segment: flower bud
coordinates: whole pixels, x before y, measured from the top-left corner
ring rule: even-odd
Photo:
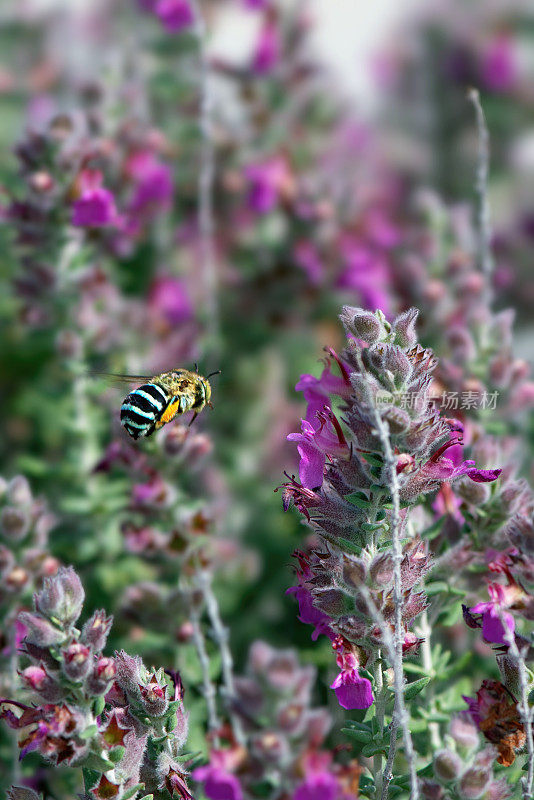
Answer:
[[[124,650],[115,654],[115,663],[117,678],[117,682],[124,691],[129,694],[137,695],[140,682],[144,681],[143,672],[146,676],[146,670],[140,657],[136,656],[134,657],[129,656]],[[102,662],[101,658],[98,663]]]
[[[270,765],[283,763],[287,758],[289,751],[287,740],[277,732],[271,731],[266,731],[255,737],[252,742],[252,753],[259,759],[261,764]]]
[[[517,660],[507,653],[497,656],[497,662],[505,687],[514,695],[520,696],[520,678]]]
[[[366,566],[362,560],[345,554],[343,564],[343,578],[344,582],[355,589],[365,581],[366,573]]]
[[[402,433],[409,428],[411,421],[409,414],[403,409],[391,405],[390,407],[386,408],[382,416],[387,422],[391,433],[395,435]]]
[[[372,344],[380,340],[384,333],[384,329],[380,321],[375,314],[358,307],[344,306],[341,313],[340,318],[347,332],[368,343]]]
[[[415,308],[411,308],[397,317],[394,324],[395,343],[404,348],[409,348],[413,347],[417,344],[416,323],[419,311]]]
[[[86,690],[92,695],[100,695],[107,694],[116,675],[116,668],[114,659],[107,657],[101,657],[97,662],[92,672],[86,680],[85,685]]]
[[[23,568],[19,566],[15,566],[4,578],[5,586],[14,591],[19,591],[23,589],[29,581],[30,577],[27,571]]]
[[[479,737],[477,727],[466,713],[453,716],[449,728],[450,735],[458,745],[467,749],[473,749],[478,745]]]
[[[20,673],[21,678],[27,687],[39,693],[42,700],[51,703],[55,703],[63,697],[64,693],[62,688],[58,682],[45,671],[42,666],[30,666]]]
[[[189,435],[189,431],[188,428],[182,425],[172,425],[166,433],[163,440],[163,446],[167,455],[173,456],[180,453]]]
[[[477,483],[463,475],[455,484],[455,492],[467,502],[472,505],[480,505],[484,503],[489,499],[490,493],[490,489],[488,485],[484,483]]]
[[[477,800],[485,794],[488,784],[491,780],[491,771],[484,767],[472,766],[466,770],[461,779],[459,785],[459,795],[466,800]]]
[[[78,642],[73,642],[67,649],[63,651],[63,671],[67,678],[75,682],[80,682],[86,677],[91,669],[93,662],[92,654],[89,648]]]
[[[392,556],[388,553],[380,553],[372,560],[370,568],[370,575],[373,583],[380,587],[384,587],[392,583],[394,569]]]
[[[433,765],[434,773],[438,779],[444,782],[449,782],[454,780],[459,777],[462,769],[462,762],[459,756],[451,750],[444,749],[437,752],[434,757]]]
[[[105,646],[113,620],[112,616],[106,617],[104,610],[98,610],[92,616],[83,626],[80,641],[84,644],[90,646],[97,653],[102,651]]]
[[[34,790],[27,787],[13,786],[7,791],[7,800],[40,800],[40,796]]]
[[[186,642],[191,640],[194,634],[194,628],[193,624],[189,621],[184,621],[179,628],[177,633],[177,637],[178,641],[182,642]]]
[[[338,617],[346,612],[345,601],[345,594],[337,589],[325,589],[327,590],[317,591],[314,595],[314,605],[316,608],[334,618]]]
[[[23,475],[18,475],[9,481],[7,488],[7,500],[14,505],[21,506],[29,506],[33,501],[33,496],[27,479]]]
[[[421,797],[425,800],[441,800],[444,796],[444,792],[442,787],[436,782],[425,779],[420,782],[420,789]]]
[[[51,175],[44,170],[33,172],[29,177],[29,185],[34,191],[40,194],[49,192],[54,186],[54,181]]]
[[[74,129],[74,124],[72,118],[66,114],[59,114],[52,119],[50,123],[49,130],[50,137],[57,142],[61,142],[68,138]]]
[[[30,521],[28,516],[22,509],[11,506],[5,506],[0,513],[0,528],[5,537],[17,541],[21,541],[28,533],[30,525]]]
[[[389,371],[393,377],[395,385],[399,388],[405,385],[410,377],[413,368],[410,360],[402,350],[397,346],[391,346],[384,349],[383,361],[385,370]]]
[[[446,337],[448,343],[453,353],[454,360],[463,364],[468,362],[474,358],[476,354],[476,348],[472,337],[468,330],[458,325],[452,328],[447,332]]]
[[[22,671],[20,675],[26,686],[38,692],[44,685],[48,678],[47,674],[43,668],[38,666],[30,666]]]
[[[48,647],[59,644],[64,640],[66,634],[40,615],[27,612],[21,612],[18,618],[20,622],[25,625],[27,630],[25,638],[30,644],[34,644],[40,647]]]
[[[55,576],[45,579],[43,589],[35,597],[36,610],[45,616],[67,625],[73,624],[78,618],[81,612],[85,595],[80,579],[72,567],[65,568],[61,567]]]
[[[161,686],[158,681],[155,673],[148,684],[144,686],[140,684],[139,687],[141,703],[148,716],[155,717],[162,716],[168,708],[167,689],[167,685]]]

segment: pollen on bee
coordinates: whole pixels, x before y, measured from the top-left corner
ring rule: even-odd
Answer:
[[[173,400],[167,407],[161,416],[159,421],[161,424],[165,424],[173,419],[176,415],[178,411],[179,405],[179,400]]]

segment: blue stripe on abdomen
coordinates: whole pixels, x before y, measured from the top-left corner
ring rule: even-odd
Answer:
[[[124,412],[134,412],[135,414],[143,417],[151,421],[155,421],[157,415],[152,411],[145,411],[138,406],[134,405],[130,403],[123,403],[121,410],[121,415],[122,417]],[[127,419],[131,415],[125,413],[124,415]]]

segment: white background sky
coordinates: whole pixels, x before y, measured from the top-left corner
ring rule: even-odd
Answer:
[[[407,16],[418,0],[309,0],[316,23],[313,27],[313,41],[317,52],[337,75],[341,86],[347,89],[363,104],[367,105],[372,101],[373,87],[368,68],[370,57],[380,44],[386,40],[396,21],[402,16]],[[216,39],[215,45],[217,50],[221,49],[238,57],[242,54],[243,58],[250,52],[250,45],[258,19],[255,13],[245,13],[239,6],[239,0],[235,0],[234,9],[229,3],[226,19]],[[7,3],[16,3],[19,8],[43,9],[65,7],[76,11],[93,6],[99,0],[7,0]],[[123,0],[133,3],[137,0]]]

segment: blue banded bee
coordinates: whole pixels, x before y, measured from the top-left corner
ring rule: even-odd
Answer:
[[[153,432],[172,420],[176,415],[194,411],[190,425],[207,404],[211,409],[211,388],[208,378],[217,373],[212,373],[205,378],[195,371],[183,369],[175,369],[150,378],[145,378],[146,382],[128,394],[122,403],[120,415],[122,424],[130,436],[134,438],[150,436]]]

